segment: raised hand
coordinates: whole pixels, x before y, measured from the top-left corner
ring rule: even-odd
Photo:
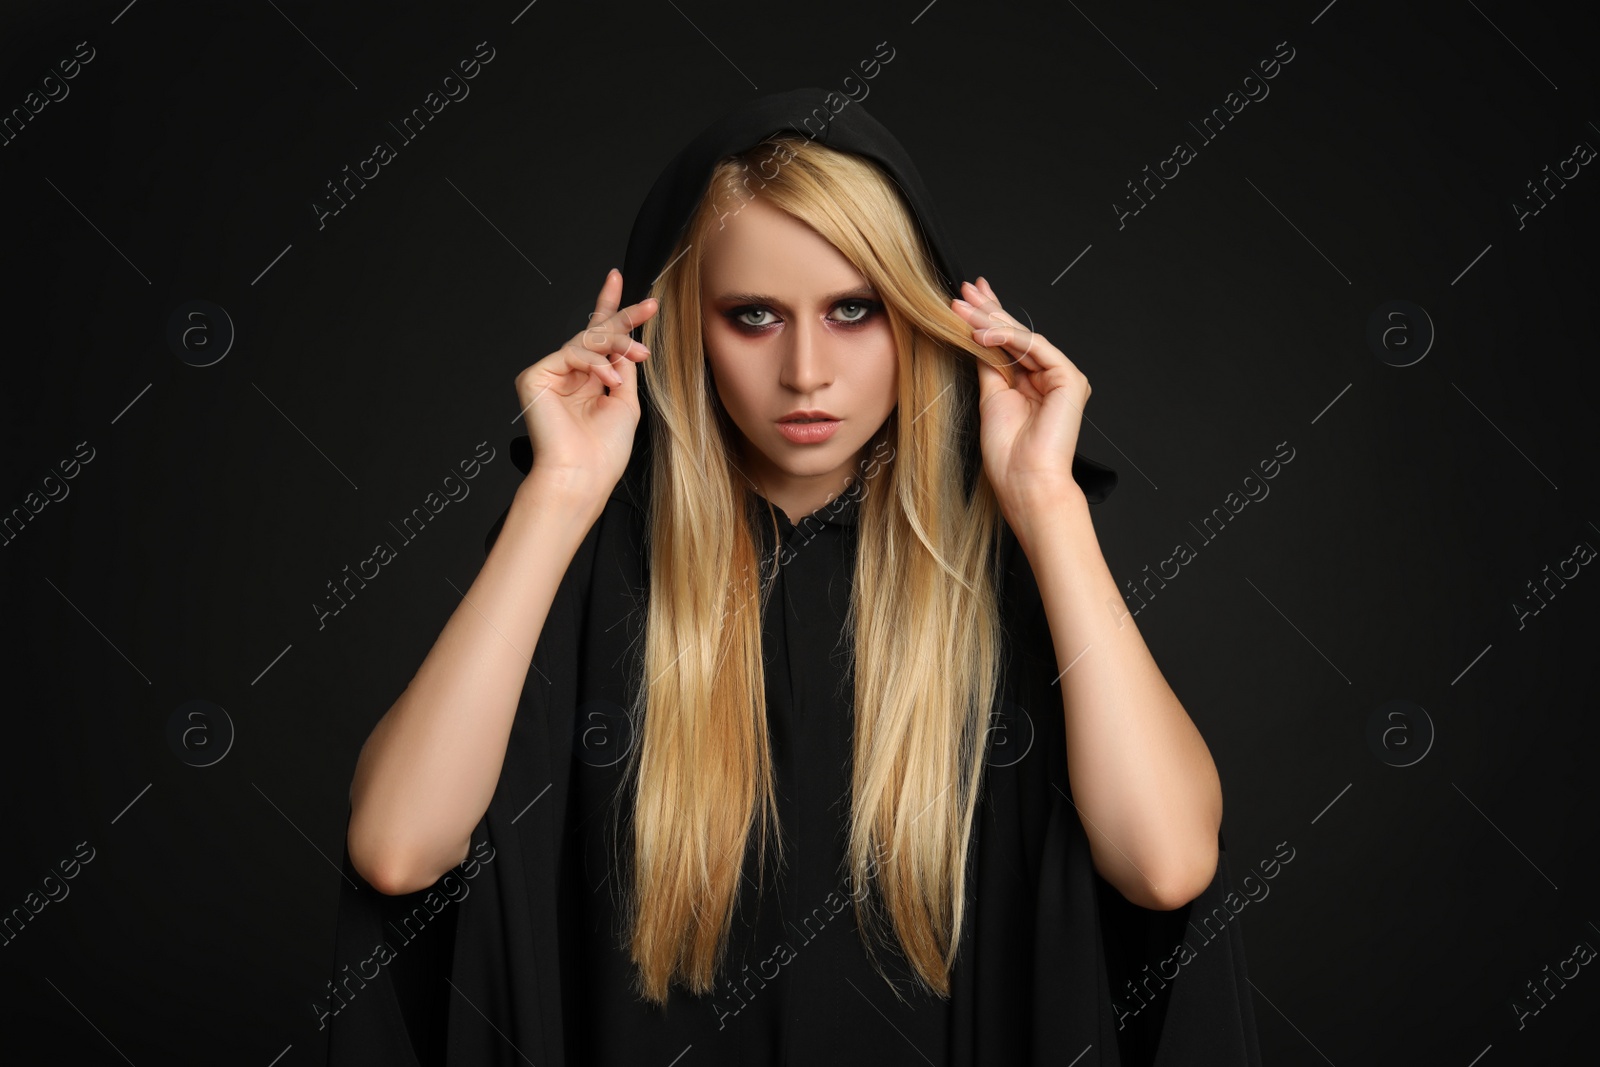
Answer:
[[[978,286],[963,281],[963,299],[955,299],[951,305],[972,327],[978,343],[1001,349],[1012,358],[1012,382],[989,364],[979,363],[981,445],[986,472],[1008,517],[1018,515],[1027,507],[1082,492],[1070,473],[1084,408],[1092,390],[1085,375],[1043,335],[1026,328],[1005,312],[986,280],[980,277]]]
[[[606,276],[587,327],[557,349],[519,373],[515,384],[532,445],[533,466],[529,476],[551,477],[571,487],[608,494],[625,472],[640,414],[637,386],[638,363],[649,357],[649,349],[628,334],[658,311],[658,302],[652,297],[618,310],[624,279],[615,268]]]

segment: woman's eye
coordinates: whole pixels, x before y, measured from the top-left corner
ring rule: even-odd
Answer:
[[[733,314],[734,321],[740,325],[752,327],[759,327],[772,324],[764,321],[755,323],[744,318],[748,315],[771,315],[770,309],[752,306],[735,310]]]
[[[857,313],[850,315],[840,321],[850,324],[855,324],[863,322],[870,317],[876,309],[876,305],[872,301],[860,300],[847,300],[836,306],[842,309],[854,308],[859,309]]]
[[[769,308],[754,305],[731,309],[727,314],[735,325],[748,330],[763,330],[776,324],[778,320]],[[861,299],[850,299],[835,305],[835,311],[843,310],[843,316],[832,318],[836,322],[848,326],[862,325],[872,317],[882,306],[876,301]]]

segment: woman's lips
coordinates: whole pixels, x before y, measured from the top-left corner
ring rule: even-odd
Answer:
[[[813,421],[802,421],[798,420],[778,423],[778,428],[789,441],[799,444],[810,444],[823,442],[830,438],[836,430],[841,420],[834,419]]]

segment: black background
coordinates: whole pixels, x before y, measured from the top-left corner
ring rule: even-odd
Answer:
[[[681,143],[738,100],[800,84],[852,90],[905,143],[940,205],[963,267],[1082,366],[1095,387],[1079,446],[1121,472],[1119,490],[1092,514],[1118,581],[1138,579],[1187,541],[1197,554],[1136,616],[1142,634],[1210,745],[1223,779],[1229,855],[1241,874],[1287,841],[1295,857],[1241,914],[1268,1064],[1533,1064],[1587,1058],[1600,984],[1590,965],[1519,1026],[1513,1000],[1582,941],[1598,947],[1592,669],[1600,579],[1585,565],[1535,615],[1526,584],[1600,538],[1595,476],[1594,251],[1600,178],[1586,165],[1534,215],[1527,185],[1600,136],[1582,6],[1312,0],[1293,4],[733,3],[189,4],[9,4],[0,33],[0,109],[9,114],[86,40],[96,55],[0,152],[6,219],[3,514],[71,489],[4,537],[3,915],[87,841],[95,856],[3,949],[0,1038],[7,1062],[311,1064],[323,1055],[312,1006],[328,976],[347,792],[360,742],[405,686],[483,560],[483,537],[517,484],[506,443],[521,431],[513,377],[579,328],[653,178]],[[312,604],[485,441],[495,456],[413,544],[321,629]],[[175,712],[196,698],[223,708],[236,736],[217,763],[192,767],[167,734]],[[412,144],[390,129],[485,40],[495,55]],[[1194,528],[1284,442],[1295,458],[1209,543]],[[383,139],[398,156],[321,229],[311,204]],[[1279,48],[1295,54],[1210,143],[1192,129]],[[226,334],[213,315],[184,347],[168,343],[169,320],[192,299],[223,307],[236,334],[220,362],[191,366]],[[1133,181],[1185,139],[1198,153],[1137,215],[1117,221]],[[1433,739],[1415,712],[1374,747],[1368,721],[1391,699],[1425,708]],[[1369,320],[1394,299],[1423,309],[1394,324],[1387,350],[1368,345]],[[894,56],[869,82],[845,81],[887,40]],[[187,746],[216,754],[229,731],[217,716]],[[95,455],[70,481],[47,481],[85,440]]]

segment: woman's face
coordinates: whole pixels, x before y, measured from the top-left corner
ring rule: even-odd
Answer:
[[[813,229],[757,196],[728,218],[711,239],[702,264],[703,338],[718,396],[741,433],[745,469],[769,501],[786,512],[792,522],[820,508],[843,489],[869,443],[897,404],[897,357],[887,315],[874,290],[844,256]],[[831,432],[784,431],[779,420],[796,411],[821,411],[832,417]]]

